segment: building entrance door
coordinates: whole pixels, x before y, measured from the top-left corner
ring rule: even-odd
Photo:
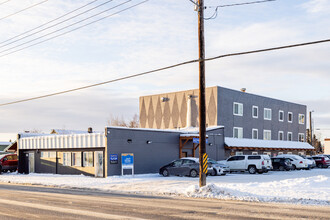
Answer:
[[[96,151],[95,154],[95,176],[98,177],[104,177],[103,172],[103,151]]]
[[[29,161],[29,173],[34,173],[35,171],[35,157],[34,153],[29,153],[29,157],[28,155]]]

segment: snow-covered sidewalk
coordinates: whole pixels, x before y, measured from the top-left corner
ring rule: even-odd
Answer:
[[[266,174],[257,174],[253,175],[246,173],[229,174],[225,176],[207,177],[207,186],[201,188],[197,187],[199,182],[198,178],[182,177],[163,177],[158,174],[150,174],[130,176],[116,176],[105,178],[98,178],[83,176],[44,174],[36,174],[22,175],[14,173],[8,173],[0,175],[0,182],[9,183],[19,183],[70,188],[95,189],[104,191],[134,193],[157,195],[168,195],[207,198],[245,200],[245,201],[278,202],[314,205],[330,205],[330,168],[326,169],[315,169],[307,171],[274,172],[270,172]]]

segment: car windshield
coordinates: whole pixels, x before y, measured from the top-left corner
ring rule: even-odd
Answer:
[[[212,164],[216,164],[218,162],[212,159],[208,158],[208,162]]]

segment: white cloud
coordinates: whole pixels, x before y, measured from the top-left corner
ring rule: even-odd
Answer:
[[[303,8],[304,8],[310,13],[329,13],[330,11],[330,2],[327,0],[310,0],[310,1],[304,4],[303,3]]]

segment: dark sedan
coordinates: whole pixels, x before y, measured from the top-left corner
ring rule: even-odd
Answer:
[[[174,161],[160,168],[159,173],[160,174],[166,177],[167,176],[173,175],[180,176],[184,176],[197,177],[199,174],[199,158],[187,157],[186,158],[182,158]],[[212,168],[209,167],[209,168],[212,172]]]
[[[286,171],[291,170],[293,169],[293,168],[292,164],[289,158],[271,158],[272,162],[273,170],[278,170],[283,171],[288,170]]]

